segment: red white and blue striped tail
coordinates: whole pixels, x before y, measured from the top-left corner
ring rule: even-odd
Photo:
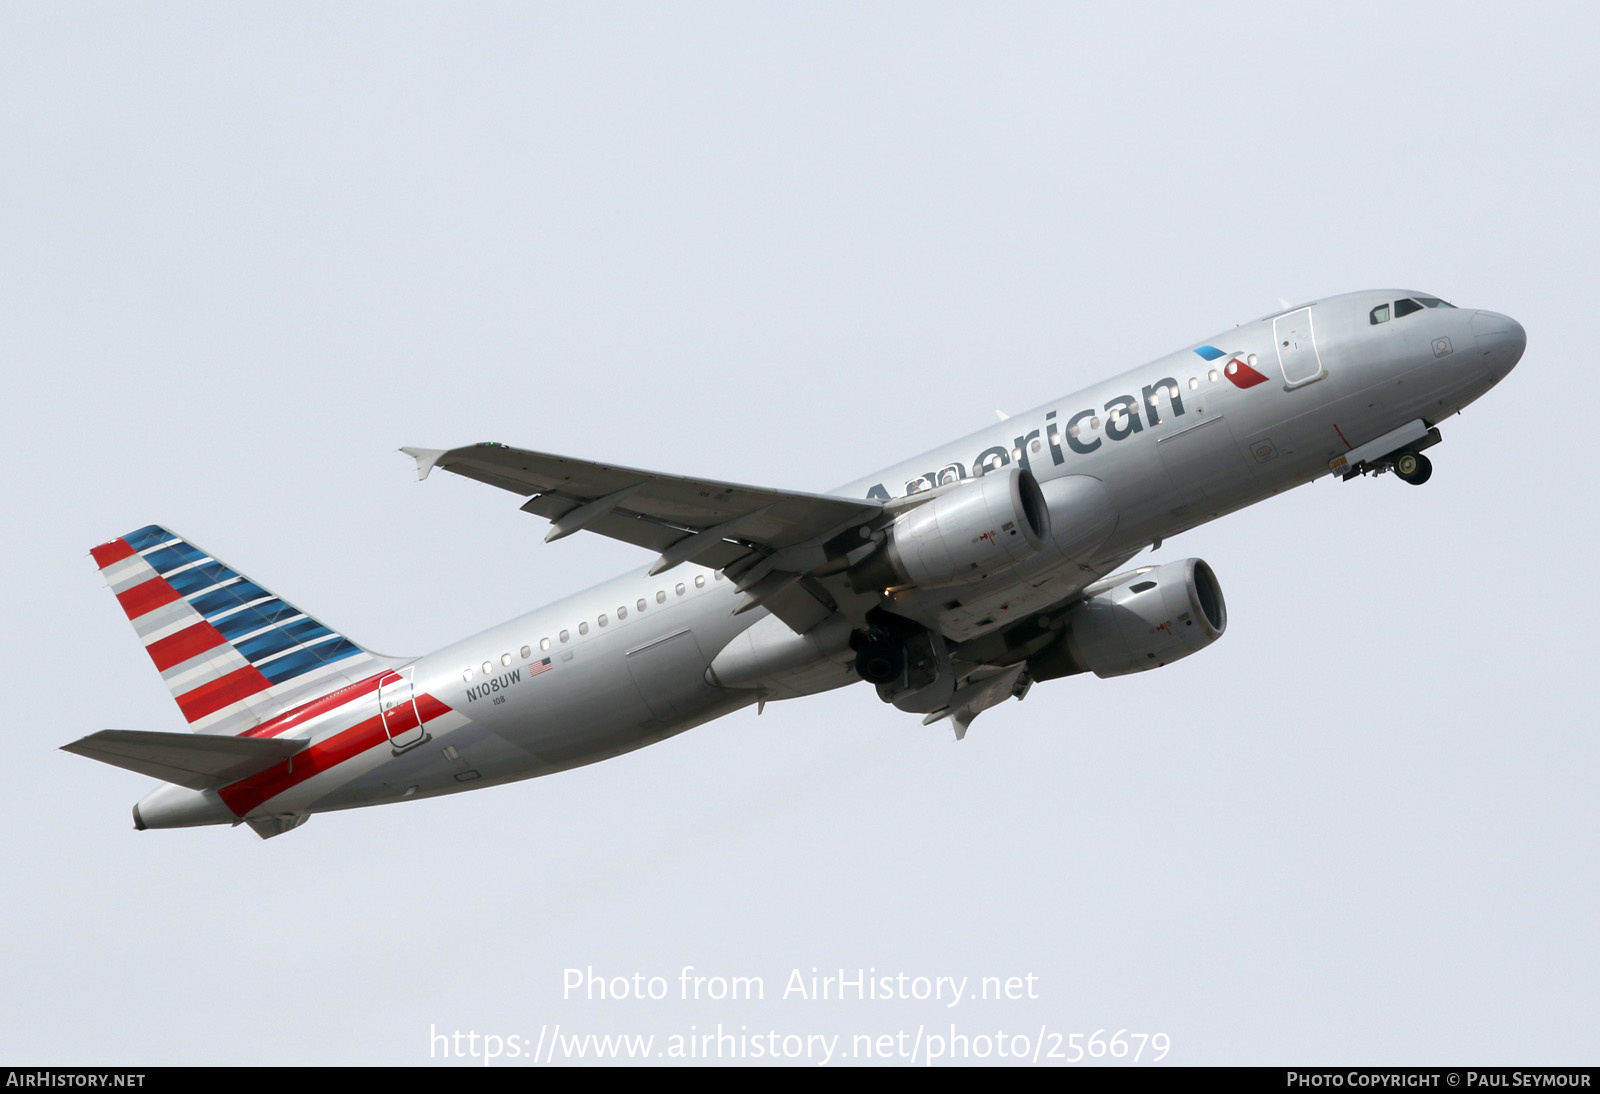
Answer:
[[[93,548],[92,555],[194,732],[236,735],[315,697],[363,680],[386,667],[385,662],[220,561],[166,529],[153,524]]]

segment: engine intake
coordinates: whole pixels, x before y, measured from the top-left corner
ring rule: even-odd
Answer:
[[[1187,559],[1122,575],[1118,584],[1076,606],[1069,615],[1066,635],[1028,661],[1029,673],[1038,681],[1090,670],[1102,678],[1125,675],[1164,666],[1207,647],[1226,631],[1226,608],[1220,586],[1211,568],[1201,559]]]

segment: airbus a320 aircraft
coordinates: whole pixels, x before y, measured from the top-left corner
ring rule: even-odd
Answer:
[[[148,526],[94,548],[92,554],[189,724],[189,732],[102,730],[64,748],[165,781],[133,808],[136,829],[246,823],[265,838],[296,828],[312,813],[428,797],[559,772],[639,748],[752,704],[813,694],[866,680],[881,700],[928,723],[948,718],[959,739],[978,714],[1047,680],[1088,671],[1104,678],[1156,668],[1198,651],[1222,636],[1228,619],[1218,578],[1199,558],[1117,571],[1142,550],[1180,532],[1318,477],[1387,473],[1414,485],[1427,481],[1439,423],[1488,391],[1520,361],[1526,337],[1518,322],[1492,311],[1459,309],[1431,295],[1395,290],[1338,296],[1271,314],[824,495],[683,478],[484,443],[447,450],[408,448],[422,478],[439,468],[523,497],[521,509],[552,521],[547,541],[582,531],[634,543],[656,555],[651,565],[416,659],[373,654],[164,527]]]

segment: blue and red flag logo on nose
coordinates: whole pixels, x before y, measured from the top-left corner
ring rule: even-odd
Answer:
[[[1204,345],[1194,349],[1195,353],[1210,363],[1225,357],[1230,358],[1222,370],[1227,379],[1237,387],[1243,389],[1249,388],[1266,381],[1267,377],[1249,364],[1238,355],[1232,355],[1211,345]]]

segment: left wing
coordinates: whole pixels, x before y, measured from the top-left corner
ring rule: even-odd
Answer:
[[[844,569],[846,555],[868,543],[872,532],[888,519],[884,506],[876,501],[768,489],[618,467],[488,443],[445,450],[402,448],[416,459],[420,480],[437,467],[529,498],[520,508],[553,521],[546,542],[585,530],[657,551],[651,575],[688,561],[724,571],[744,595],[735,613],[763,605],[798,633],[805,633],[831,615],[839,605],[818,578]]]

